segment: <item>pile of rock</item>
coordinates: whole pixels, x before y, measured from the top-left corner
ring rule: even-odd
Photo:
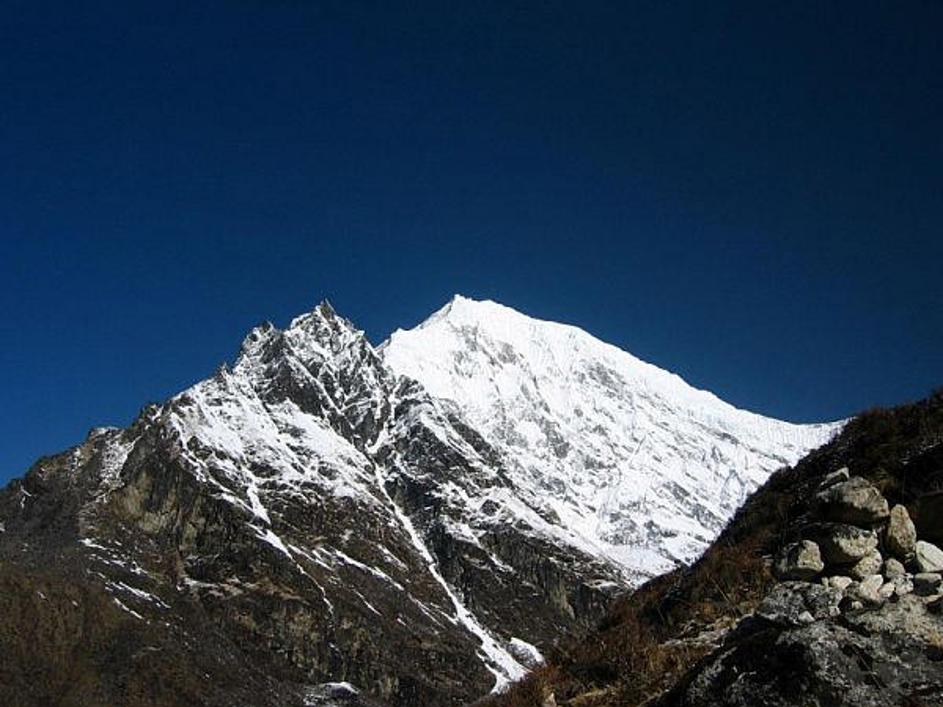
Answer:
[[[878,489],[864,478],[851,476],[847,467],[825,476],[814,499],[812,521],[802,531],[803,540],[782,548],[774,564],[774,573],[781,582],[763,602],[758,613],[768,619],[790,623],[805,623],[845,611],[856,611],[913,593],[934,599],[943,592],[943,550],[928,542],[918,540],[916,530],[907,510],[902,504],[891,507]]]

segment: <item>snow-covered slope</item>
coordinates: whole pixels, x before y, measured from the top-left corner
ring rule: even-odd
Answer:
[[[650,575],[695,558],[715,536],[742,501],[776,469],[794,462],[830,438],[841,424],[796,425],[736,409],[711,393],[693,388],[678,377],[599,340],[575,327],[533,319],[500,304],[457,297],[414,330],[396,331],[380,349],[385,363],[396,373],[419,381],[431,395],[451,401],[501,455],[515,488],[537,500],[560,527],[578,536],[582,548],[597,548],[605,557],[636,574]]]

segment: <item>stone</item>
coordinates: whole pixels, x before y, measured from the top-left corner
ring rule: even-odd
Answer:
[[[862,558],[848,569],[848,575],[857,580],[862,580],[866,577],[881,573],[883,566],[883,558],[879,550],[874,549]]]
[[[852,578],[847,576],[837,575],[827,578],[828,585],[843,592],[847,590],[854,582]]]
[[[881,590],[884,585],[884,578],[878,574],[867,577],[860,582],[855,589],[855,594],[858,599],[866,604],[875,605],[879,605],[883,603],[887,597],[881,594]]]
[[[821,558],[819,546],[814,542],[807,540],[786,546],[782,551],[774,567],[774,572],[779,579],[784,580],[810,581],[824,569],[824,564]]]
[[[894,595],[898,597],[904,596],[913,592],[914,588],[913,582],[908,576],[901,576],[888,580],[888,583],[892,584],[894,589]]]
[[[915,555],[914,562],[918,573],[930,573],[943,572],[943,551],[937,546],[925,541],[917,541],[915,544]]]
[[[822,480],[819,486],[820,490],[823,490],[842,482],[850,480],[850,473],[848,467],[843,467],[826,475]]]
[[[886,581],[882,585],[878,591],[879,595],[885,600],[890,598],[895,595],[896,591],[896,586],[894,582]]]
[[[885,531],[885,546],[890,553],[900,559],[905,560],[914,554],[917,537],[916,529],[905,506],[898,504],[891,509],[887,527]]]
[[[857,562],[877,548],[878,544],[878,537],[874,532],[856,527],[852,525],[833,523],[823,523],[810,527],[807,532],[811,539],[818,544],[823,560],[828,564],[839,564],[844,565]]]
[[[887,519],[890,513],[887,501],[875,486],[861,477],[853,477],[846,481],[838,483],[816,494],[817,511],[823,520],[842,523],[865,525],[872,525]]]
[[[839,612],[839,604],[842,598],[841,592],[836,589],[823,587],[822,585],[797,581],[786,581],[775,585],[756,610],[756,615],[782,626],[797,626],[809,623],[807,614],[814,620],[836,616]]]
[[[943,575],[936,573],[919,573],[913,576],[913,592],[921,596],[929,596],[938,592],[943,584]]]
[[[883,574],[888,579],[893,579],[905,577],[906,573],[906,570],[902,562],[894,558],[889,558],[884,562]]]

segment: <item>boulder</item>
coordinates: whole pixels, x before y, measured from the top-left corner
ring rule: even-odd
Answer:
[[[905,560],[913,555],[917,538],[916,529],[905,506],[897,504],[891,509],[887,527],[885,531],[885,544],[888,551],[901,560]]]
[[[913,592],[921,596],[929,596],[938,593],[943,583],[943,575],[936,573],[917,573],[913,579]]]
[[[902,562],[894,558],[889,558],[884,562],[883,573],[887,579],[894,579],[906,576],[906,570]]]
[[[884,584],[884,579],[879,573],[865,578],[856,585],[854,592],[856,597],[865,604],[876,605],[882,604],[887,598],[881,591]]]
[[[847,574],[851,577],[858,580],[862,580],[866,577],[873,575],[880,574],[883,567],[883,558],[879,550],[874,549],[849,568]]]
[[[914,563],[918,573],[930,573],[943,572],[943,551],[937,546],[925,541],[917,541],[915,545],[915,552]]]
[[[878,545],[877,535],[872,531],[862,529],[851,525],[836,523],[819,523],[807,529],[807,534],[809,538],[818,544],[822,558],[828,564],[837,564],[846,565],[852,563],[856,563],[876,549]]]
[[[842,523],[866,525],[876,524],[888,518],[890,513],[887,501],[875,486],[861,477],[852,477],[848,481],[840,482],[816,494],[817,511],[823,520]]]
[[[775,585],[756,610],[756,615],[782,626],[797,626],[806,624],[813,620],[836,616],[839,612],[838,606],[842,598],[840,590],[816,584],[798,581],[787,581]]]
[[[789,580],[810,581],[824,569],[824,564],[821,558],[819,546],[814,542],[807,540],[786,546],[782,551],[774,567],[774,571],[777,577],[782,580]]]
[[[843,592],[848,589],[848,587],[854,583],[854,581],[851,577],[838,575],[827,578],[827,585]]]

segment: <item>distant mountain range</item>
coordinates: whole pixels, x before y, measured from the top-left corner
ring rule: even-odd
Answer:
[[[281,330],[268,323],[248,333],[235,364],[160,404],[147,407],[127,429],[98,428],[72,450],[42,459],[0,494],[0,595],[10,621],[1,633],[0,701],[11,704],[286,705],[344,704],[447,705],[468,702],[522,676],[563,635],[595,626],[614,596],[700,555],[748,495],[779,467],[790,465],[837,434],[843,423],[796,425],[745,412],[572,326],[535,320],[498,304],[457,297],[422,324],[376,347],[325,302]]]

